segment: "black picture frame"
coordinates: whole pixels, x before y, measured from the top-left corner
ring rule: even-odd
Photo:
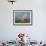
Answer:
[[[32,25],[33,23],[33,11],[31,10],[13,10],[13,25]],[[26,19],[25,20],[25,18],[26,18]]]

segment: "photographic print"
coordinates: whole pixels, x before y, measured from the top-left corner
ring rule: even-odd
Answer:
[[[23,24],[21,25],[26,24],[32,24],[32,10],[13,10],[13,24]]]

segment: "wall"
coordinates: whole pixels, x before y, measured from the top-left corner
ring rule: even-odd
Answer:
[[[6,0],[0,0],[0,40],[12,40],[10,39],[14,40],[15,40],[15,39],[17,36],[19,32],[23,32],[27,33],[31,35],[30,37],[34,40],[41,41],[39,40],[44,40],[42,41],[46,40],[46,1],[44,0],[17,0],[15,4],[14,2],[13,6],[11,3]],[[33,25],[31,26],[14,26],[13,23],[13,9],[15,10],[19,10],[23,9],[21,10],[25,9],[28,10],[26,9],[30,10],[33,10]]]

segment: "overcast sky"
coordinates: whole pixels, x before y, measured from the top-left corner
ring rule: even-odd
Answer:
[[[30,12],[16,12],[15,15],[16,20],[19,19],[25,19],[23,18],[27,19],[26,18],[29,19],[30,19]]]

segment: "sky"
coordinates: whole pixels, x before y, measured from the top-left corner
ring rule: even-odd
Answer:
[[[16,12],[15,15],[16,20],[19,19],[24,19],[25,18],[30,19],[30,12]]]

